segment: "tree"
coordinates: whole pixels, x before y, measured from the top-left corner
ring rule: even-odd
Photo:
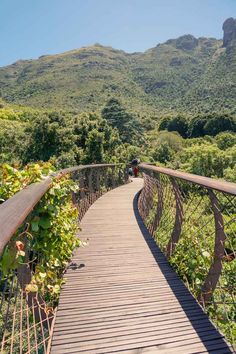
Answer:
[[[153,133],[149,135],[148,139],[149,149],[149,154],[152,158],[154,161],[158,161],[162,163],[165,163],[170,161],[173,160],[177,152],[178,152],[182,149],[183,145],[183,140],[181,136],[176,132],[172,132],[164,131],[159,132],[153,131]]]
[[[231,132],[223,132],[219,134],[215,136],[215,138],[217,145],[221,150],[225,150],[232,147],[236,145],[236,134]]]
[[[187,133],[188,137],[193,138],[201,137],[205,135],[204,127],[207,122],[207,118],[197,117],[196,118],[192,119],[189,124],[188,132]]]
[[[233,157],[231,155],[233,154],[225,154],[225,152],[219,149],[216,144],[205,143],[201,145],[195,145],[183,149],[177,158],[179,158],[180,164],[180,169],[192,173],[199,175],[210,177],[217,177],[222,178],[224,173],[224,169],[229,166]]]
[[[100,163],[104,161],[104,139],[105,141],[104,133],[97,131],[99,130],[94,129],[93,130],[89,132],[85,147],[85,163]]]
[[[165,117],[163,118],[162,118],[159,124],[158,130],[160,131],[165,130],[167,130],[171,119],[170,117]]]
[[[188,124],[186,120],[186,119],[181,116],[177,116],[173,118],[169,121],[169,123],[167,129],[169,131],[175,131],[179,133],[183,138],[187,138]]]
[[[102,111],[102,116],[113,128],[117,128],[119,132],[121,140],[124,142],[132,143],[138,140],[140,141],[140,138],[142,134],[142,128],[140,123],[137,118],[126,111],[118,100],[112,97],[106,104]]]
[[[39,160],[43,161],[47,161],[53,156],[58,157],[64,153],[72,150],[74,146],[75,140],[72,125],[69,124],[69,118],[62,114],[55,112],[50,113],[46,113],[40,114],[38,116],[26,130],[26,131],[29,136],[29,142],[24,155],[24,163],[31,161],[35,161]]]
[[[22,155],[24,152],[27,142],[27,137],[24,131],[25,125],[17,121],[11,121],[10,125],[8,120],[0,119],[0,164],[5,162],[10,163],[15,163],[20,164]]]
[[[226,115],[227,116],[216,116],[213,118],[208,120],[204,127],[204,133],[207,135],[215,136],[221,132],[228,131],[236,132],[236,122],[234,118]]]
[[[153,157],[154,161],[158,161],[161,163],[166,163],[172,160],[174,157],[175,152],[174,151],[168,144],[167,142],[162,142],[161,144],[156,147],[156,148],[152,153],[152,159]]]
[[[117,146],[121,144],[121,141],[117,129],[113,129],[100,115],[93,113],[83,113],[76,117],[74,124],[75,143],[78,149],[83,149],[85,154],[82,159],[82,163],[101,162],[110,161],[112,157]]]

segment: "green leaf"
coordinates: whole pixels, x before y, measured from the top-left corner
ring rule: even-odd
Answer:
[[[39,222],[40,218],[37,216],[36,216],[32,219],[31,224],[32,231],[37,232],[39,229]]]
[[[16,257],[16,250],[6,248],[2,257],[1,262],[1,269],[2,271],[4,276],[8,274],[10,269],[12,269],[16,268],[16,261],[15,263]]]
[[[37,232],[39,229],[39,222],[37,221],[32,221],[31,223],[31,227],[33,232]]]
[[[51,222],[49,217],[41,217],[39,221],[39,226],[40,226],[44,229],[49,229],[51,226]]]

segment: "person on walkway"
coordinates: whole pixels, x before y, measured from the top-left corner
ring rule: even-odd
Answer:
[[[129,167],[128,172],[130,174],[128,175],[132,177],[133,175],[133,171],[132,167]]]
[[[139,172],[138,168],[138,164],[140,163],[140,160],[136,158],[134,159],[133,159],[131,163],[133,170],[134,177],[138,177],[138,170]]]

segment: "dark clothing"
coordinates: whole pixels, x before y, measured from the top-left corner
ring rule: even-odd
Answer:
[[[133,167],[134,166],[136,166],[141,162],[137,159],[133,159],[131,163]]]

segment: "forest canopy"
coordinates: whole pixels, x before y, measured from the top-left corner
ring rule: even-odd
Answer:
[[[11,105],[2,102],[0,109],[0,163],[7,163],[19,166],[23,166],[29,163],[39,161],[51,161],[57,169],[80,164],[110,162],[130,162],[133,158],[138,157],[143,161],[166,165],[170,167],[197,174],[235,181],[236,137],[236,119],[234,115],[214,113],[194,116],[185,114],[167,115],[158,120],[155,115],[137,115],[129,111],[121,101],[116,98],[110,98],[102,108],[94,112],[86,112],[78,114],[73,112],[36,110],[31,108]]]

